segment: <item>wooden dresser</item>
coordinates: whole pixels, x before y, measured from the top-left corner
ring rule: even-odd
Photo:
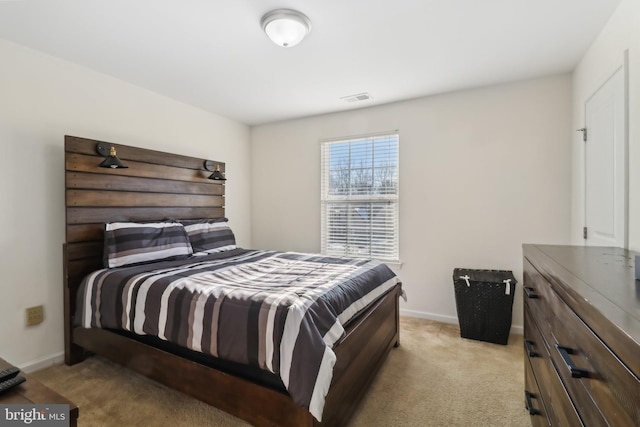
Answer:
[[[635,253],[618,248],[530,245],[523,245],[524,292],[525,401],[533,426],[640,426],[640,281],[636,282],[634,273]]]

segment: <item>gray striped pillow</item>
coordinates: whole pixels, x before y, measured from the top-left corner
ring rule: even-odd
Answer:
[[[141,223],[125,222],[105,223],[104,258],[104,264],[106,268],[111,268],[147,262],[186,257],[193,253],[185,228],[181,223],[175,222]]]
[[[182,221],[189,237],[190,242],[193,249],[194,255],[201,255],[229,250],[236,249],[236,243],[234,234],[225,219],[217,220],[200,220],[190,221],[188,220]]]

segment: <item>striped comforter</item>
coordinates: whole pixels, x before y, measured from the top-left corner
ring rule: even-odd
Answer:
[[[279,375],[292,398],[297,404],[308,409],[316,419],[321,420],[324,403],[331,381],[336,357],[331,347],[344,335],[344,325],[361,310],[398,283],[398,279],[386,265],[376,261],[326,257],[319,255],[236,249],[231,251],[179,261],[168,261],[137,266],[96,271],[85,278],[78,294],[76,322],[81,327],[122,329],[142,335],[152,335],[190,349],[235,362],[252,365]]]

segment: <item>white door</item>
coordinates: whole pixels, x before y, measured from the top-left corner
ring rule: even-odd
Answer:
[[[585,103],[585,123],[586,131],[585,154],[585,241],[586,245],[627,247],[627,198],[626,119],[625,76],[624,67],[620,67]]]

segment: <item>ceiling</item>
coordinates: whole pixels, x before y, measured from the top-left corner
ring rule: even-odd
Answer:
[[[428,95],[571,71],[604,26],[621,0],[238,0],[0,0],[0,37],[67,60],[178,100],[250,125],[375,105]],[[275,46],[262,31],[259,20],[265,12],[278,8],[294,8],[306,14],[312,22],[312,32],[300,45],[287,49]],[[339,98],[367,91],[374,99],[357,103],[347,103]]]

